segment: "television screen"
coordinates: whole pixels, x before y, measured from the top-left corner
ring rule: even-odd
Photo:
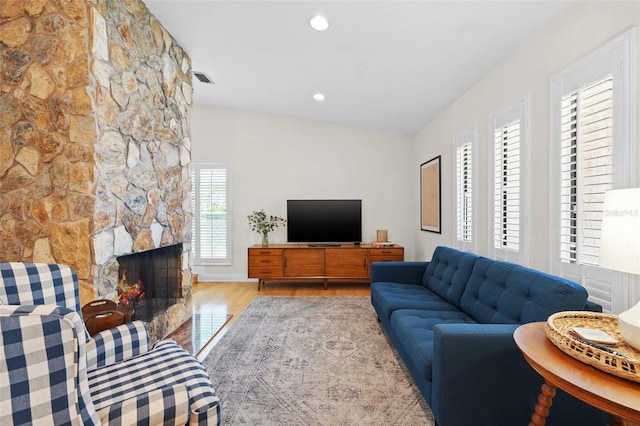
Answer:
[[[320,243],[361,243],[362,237],[361,200],[287,200],[287,237],[289,242]]]

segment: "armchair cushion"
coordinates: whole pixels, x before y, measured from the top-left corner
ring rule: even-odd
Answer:
[[[191,408],[190,417],[190,423],[209,424],[220,424],[220,407],[219,398],[215,396],[212,385],[206,371],[199,362],[172,340],[164,340],[158,342],[152,350],[121,362],[100,367],[88,373],[89,385],[91,396],[97,410],[99,411],[131,398],[136,398],[144,389],[160,389],[168,386],[185,385],[188,395],[188,401]],[[152,405],[158,401],[149,400],[149,404],[146,408],[138,406],[137,410],[147,410],[151,413],[158,408]],[[167,411],[167,406],[161,408]]]
[[[185,385],[176,385],[141,394],[136,397],[125,400],[106,407],[97,412],[104,424],[124,426],[133,425],[187,424],[189,416],[188,395]]]
[[[77,313],[69,309],[53,305],[24,306],[2,305],[0,309],[0,424],[82,424],[87,425],[100,424],[89,395],[86,374],[84,327],[81,319]]]

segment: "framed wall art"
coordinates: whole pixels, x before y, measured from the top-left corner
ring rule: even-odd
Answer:
[[[421,230],[437,233],[441,233],[441,155],[421,164],[420,171],[421,211],[420,215],[421,219]]]

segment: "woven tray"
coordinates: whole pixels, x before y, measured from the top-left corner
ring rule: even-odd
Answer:
[[[640,383],[640,352],[624,342],[618,330],[618,317],[614,315],[597,313],[585,311],[566,311],[554,314],[549,317],[546,324],[546,335],[555,346],[570,356],[578,360],[608,373]],[[581,342],[571,330],[574,326],[602,330],[619,341],[618,345],[609,347],[620,355],[613,354]]]

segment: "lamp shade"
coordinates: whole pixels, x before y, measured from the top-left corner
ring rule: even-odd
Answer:
[[[600,246],[600,265],[606,268],[628,273],[640,274],[640,188],[612,190],[605,193]]]

